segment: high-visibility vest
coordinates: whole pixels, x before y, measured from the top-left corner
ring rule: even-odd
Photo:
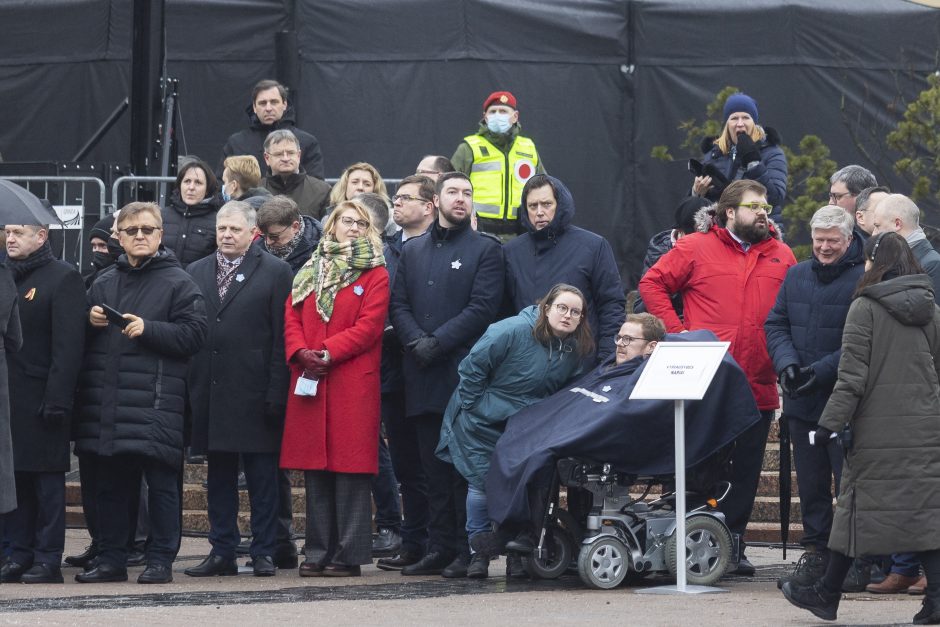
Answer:
[[[535,174],[538,163],[538,155],[533,141],[527,137],[517,136],[507,155],[481,135],[472,135],[464,138],[473,152],[473,161],[469,177],[473,187],[474,210],[479,218],[516,220],[523,188],[528,179]]]

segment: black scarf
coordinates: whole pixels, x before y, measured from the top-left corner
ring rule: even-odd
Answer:
[[[15,281],[19,280],[36,269],[41,267],[55,260],[50,243],[47,240],[41,247],[24,259],[19,259],[7,258],[7,264],[11,270]]]

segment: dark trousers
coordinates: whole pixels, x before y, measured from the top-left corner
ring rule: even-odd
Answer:
[[[79,465],[80,484],[83,514],[92,543],[98,545],[100,536],[97,498],[98,490],[98,456],[91,453],[77,454]],[[132,548],[138,541],[142,547],[149,533],[149,516],[144,512],[141,517],[141,504],[146,502],[147,497],[145,484],[142,480],[140,499],[129,499],[128,506],[129,528],[128,547]]]
[[[305,560],[322,565],[331,563],[350,566],[371,563],[371,508],[370,491],[371,475],[360,473],[337,473],[326,471],[305,471],[306,497],[306,537]]]
[[[803,533],[801,544],[805,546],[814,546],[825,551],[827,546],[833,518],[833,496],[831,487],[834,477],[836,494],[839,490],[843,461],[843,449],[837,440],[833,439],[824,447],[809,445],[809,433],[817,428],[817,424],[791,417],[787,419],[791,438],[802,515]]]
[[[741,536],[741,554],[743,554],[745,544],[743,539],[753,506],[759,482],[770,424],[774,414],[773,410],[761,411],[761,419],[736,438],[731,460],[732,465],[731,476],[731,491],[721,505],[730,531]]]
[[[405,416],[404,394],[400,391],[389,393],[383,393],[381,402],[382,418],[388,437],[389,452],[395,475],[400,484],[401,503],[403,518],[401,526],[402,550],[416,554],[424,554],[428,540],[429,509],[428,502],[427,483],[422,464],[415,421]]]
[[[297,550],[293,542],[293,530],[292,526],[293,504],[289,470],[279,470],[277,480],[277,510],[276,533],[276,550],[278,554],[285,553],[295,555]]]
[[[428,550],[441,552],[446,555],[470,554],[466,528],[466,508],[467,482],[456,470],[453,465],[440,460],[435,454],[440,438],[440,433],[443,416],[439,414],[423,414],[411,417],[416,429],[421,460],[427,483],[427,495],[429,507],[429,530]]]
[[[238,490],[239,458],[241,456],[247,483],[250,504],[252,540],[250,550],[251,557],[274,556],[277,528],[278,478],[278,453],[253,453],[211,452],[207,455],[208,462],[207,485],[208,514],[210,525],[209,541],[212,546],[211,554],[227,559],[235,559],[237,547],[241,539],[238,526],[239,494]]]
[[[912,553],[891,554],[891,565],[890,572],[910,577],[915,577],[919,576],[921,563],[917,553]]]
[[[27,566],[37,563],[61,565],[65,537],[65,472],[33,472],[15,471],[16,492],[18,508],[5,516],[6,536],[10,544],[10,554],[12,561]]]
[[[825,575],[822,581],[825,588],[832,592],[840,591],[842,583],[851,566],[853,559],[840,553],[832,551]],[[940,593],[940,550],[932,550],[914,554],[923,565],[927,582],[926,590],[928,597],[936,598]]]
[[[388,528],[399,532],[402,524],[401,504],[399,496],[398,485],[391,460],[388,446],[384,438],[380,434],[378,452],[378,472],[371,480],[371,492],[375,507],[375,524],[377,528]]]
[[[136,501],[139,497],[142,476],[146,477],[149,489],[148,500],[151,523],[151,533],[146,552],[148,564],[160,564],[170,566],[179,551],[181,531],[181,508],[180,493],[181,469],[139,455],[119,455],[114,457],[98,456],[98,490],[97,497],[100,535],[101,561],[112,566],[122,568],[126,565],[128,536],[135,531],[128,513],[131,501]]]

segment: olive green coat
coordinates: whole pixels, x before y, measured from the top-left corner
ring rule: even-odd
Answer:
[[[933,286],[928,276],[921,274],[894,278],[866,288],[849,309],[844,332],[838,380],[818,424],[838,433],[848,421],[854,440],[846,458],[828,547],[851,557],[907,552],[918,552],[940,548],[940,344],[940,311],[934,303]]]

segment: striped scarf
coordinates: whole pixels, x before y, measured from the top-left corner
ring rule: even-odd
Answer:
[[[381,251],[376,252],[372,242],[366,238],[359,238],[341,243],[323,237],[320,241],[312,256],[299,271],[294,279],[292,291],[292,305],[296,306],[309,296],[315,293],[317,310],[321,318],[327,323],[331,318],[336,294],[341,289],[355,282],[365,270],[385,265],[385,260]]]

